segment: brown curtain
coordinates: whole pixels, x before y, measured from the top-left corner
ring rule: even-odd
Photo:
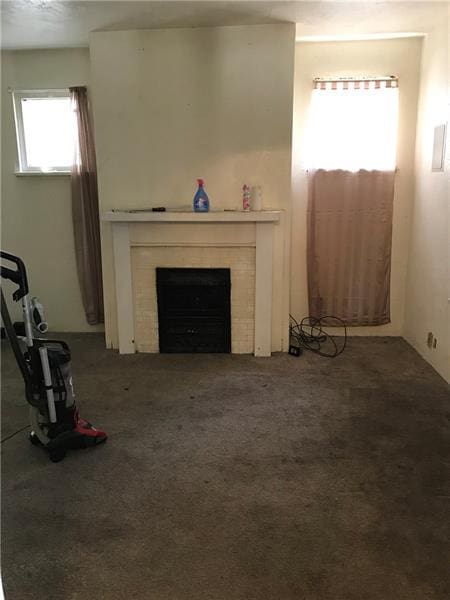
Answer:
[[[71,172],[72,208],[76,258],[78,275],[86,318],[89,324],[104,323],[101,256],[99,212],[96,162],[94,140],[89,115],[89,108],[86,87],[71,87],[70,92],[76,123],[76,147],[74,163]]]
[[[390,282],[392,226],[394,183],[395,172],[373,171],[316,170],[308,173],[307,254],[309,306],[310,315],[317,317],[332,315],[345,320],[348,325],[378,325],[390,322]]]

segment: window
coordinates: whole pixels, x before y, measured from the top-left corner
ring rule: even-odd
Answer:
[[[73,161],[74,151],[74,122],[71,107],[71,102],[68,90],[35,90],[31,91],[14,91],[13,96],[17,138],[19,173],[36,173],[69,172]]]
[[[306,152],[306,163],[308,168],[337,169],[356,171],[360,169],[375,170],[394,170],[396,165],[398,114],[398,93],[397,80],[390,77],[386,78],[351,80],[315,80],[312,95],[307,131]]]

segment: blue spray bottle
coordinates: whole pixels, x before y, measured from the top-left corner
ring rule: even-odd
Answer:
[[[204,183],[204,179],[197,179],[198,184],[198,188],[193,200],[193,210],[196,212],[209,212],[209,199],[203,187]]]

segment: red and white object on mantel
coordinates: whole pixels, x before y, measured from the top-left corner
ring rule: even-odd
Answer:
[[[243,210],[245,211],[249,211],[250,209],[250,187],[246,184],[244,184],[243,189]]]

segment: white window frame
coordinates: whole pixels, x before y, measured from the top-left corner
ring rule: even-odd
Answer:
[[[24,126],[23,122],[22,105],[23,98],[55,98],[59,97],[70,98],[70,93],[69,89],[34,89],[32,90],[14,90],[12,94],[16,134],[17,143],[18,159],[16,174],[19,175],[70,175],[70,169],[66,165],[62,166],[54,166],[49,170],[44,171],[40,168],[30,167],[27,163]]]

